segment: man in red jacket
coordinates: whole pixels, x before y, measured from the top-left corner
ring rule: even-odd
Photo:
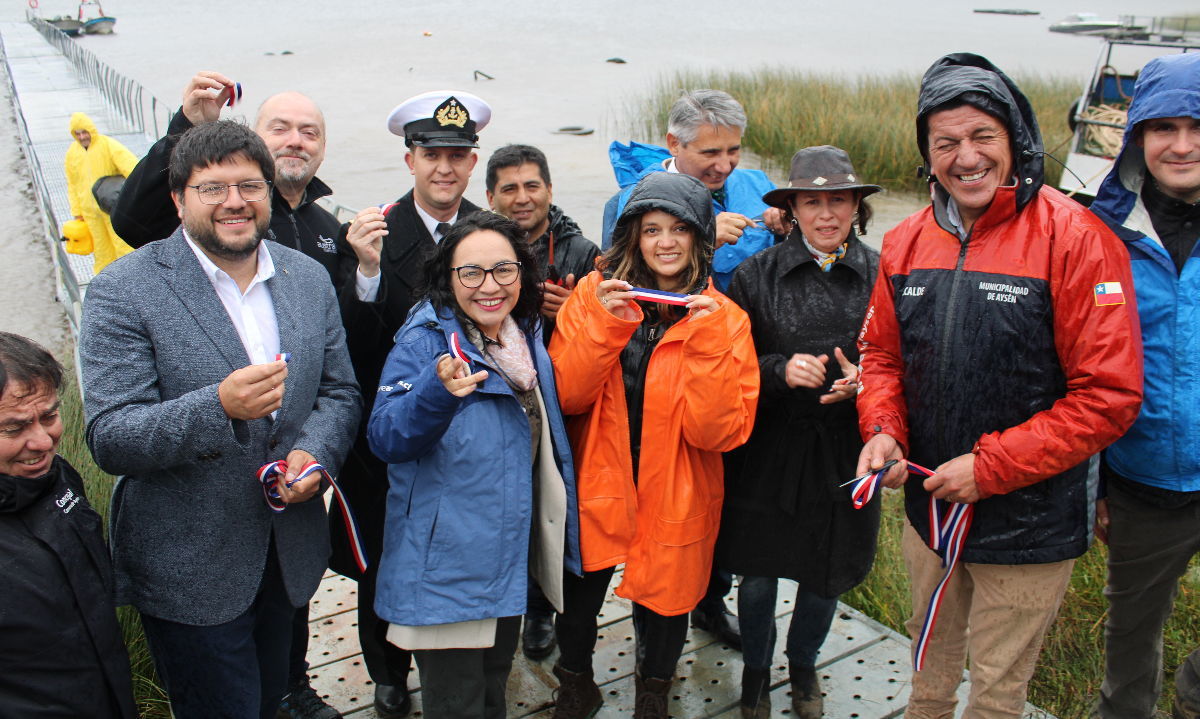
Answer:
[[[914,673],[907,718],[951,717],[966,655],[971,657],[971,690],[966,717],[1019,717],[1042,642],[1066,590],[1075,558],[1089,547],[1094,509],[1096,453],[1123,434],[1136,416],[1141,398],[1140,350],[1128,262],[1120,242],[1085,209],[1043,184],[1042,143],[1030,104],[1011,80],[984,58],[962,52],[941,58],[925,73],[918,101],[917,140],[931,180],[932,203],[886,235],[878,278],[860,337],[862,369],[858,409],[865,441],[858,471],[883,467],[887,459],[905,460],[934,469],[931,476],[910,476],[901,460],[883,475],[886,485],[905,488],[907,520],[903,548],[913,590]]]

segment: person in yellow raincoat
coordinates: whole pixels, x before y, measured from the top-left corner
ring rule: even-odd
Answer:
[[[133,251],[113,230],[109,217],[98,205],[92,192],[92,186],[102,177],[113,175],[127,176],[137,164],[138,158],[119,142],[99,133],[93,121],[86,114],[77,112],[71,116],[70,131],[74,141],[66,152],[64,172],[67,182],[71,213],[75,219],[83,220],[87,225],[93,240],[94,250],[94,270],[96,274],[117,258]]]

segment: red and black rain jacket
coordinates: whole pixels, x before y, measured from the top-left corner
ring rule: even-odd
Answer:
[[[1017,186],[1003,187],[964,240],[946,229],[944,192],[937,184],[935,204],[909,218],[885,236],[880,269],[860,339],[863,387],[857,402],[864,438],[884,431],[897,439],[914,462],[932,468],[959,455],[975,451],[975,477],[980,493],[963,558],[969,562],[1000,564],[1045,563],[1077,557],[1088,548],[1095,484],[1089,481],[1089,459],[1124,433],[1137,415],[1142,391],[1139,333],[1128,260],[1120,241],[1095,217],[1057,191],[1043,186],[1018,210]],[[928,541],[929,500],[920,480],[912,477],[905,487],[907,516],[922,537]]]

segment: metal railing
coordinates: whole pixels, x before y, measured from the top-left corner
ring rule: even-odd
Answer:
[[[116,71],[70,37],[27,9],[26,14],[28,22],[75,67],[85,83],[97,89],[111,109],[134,130],[156,137],[160,135],[160,118],[165,129],[172,113],[170,107],[145,91],[140,84]]]

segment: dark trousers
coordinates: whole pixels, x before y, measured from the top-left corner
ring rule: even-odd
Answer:
[[[291,605],[283,585],[275,549],[272,542],[259,592],[249,608],[231,621],[213,626],[198,626],[178,623],[142,614],[145,635],[158,673],[166,689],[175,719],[273,719],[286,690],[289,651],[295,607]]]
[[[517,616],[497,619],[495,644],[491,648],[461,649],[419,650],[412,652],[420,672],[423,716],[429,719],[504,719],[507,710],[505,692],[520,634],[521,618]]]
[[[1098,714],[1103,718],[1142,719],[1152,716],[1162,686],[1163,666],[1162,638],[1164,625],[1171,614],[1179,583],[1192,557],[1200,551],[1200,502],[1173,509],[1154,506],[1129,493],[1116,481],[1108,483],[1108,506],[1110,515],[1108,577],[1105,593],[1110,605],[1105,628],[1106,660]]]
[[[563,581],[564,597],[564,612],[556,617],[556,633],[561,653],[559,663],[563,668],[576,673],[589,671],[592,667],[592,657],[597,639],[598,626],[597,618],[604,601],[614,568],[586,573],[581,578],[565,572]],[[634,602],[633,619],[637,635],[639,663],[638,671],[645,678],[672,679],[686,639],[689,624],[688,615],[662,616]]]
[[[307,672],[309,666],[306,658],[309,638],[309,606],[306,602],[304,606],[296,609],[292,623],[292,636],[289,657],[287,685],[289,690],[308,682]]]
[[[746,666],[753,670],[766,671],[771,666],[777,636],[775,610],[779,579],[771,577],[743,576],[739,582],[738,597],[738,611],[743,647],[743,657]],[[786,641],[786,653],[790,667],[794,669],[811,669],[815,667],[817,655],[829,631],[837,606],[837,598],[825,598],[798,588]]]
[[[386,636],[389,624],[377,616],[374,607],[379,564],[378,559],[374,559],[358,583],[358,635],[369,676],[375,684],[389,686],[407,686],[407,678],[411,663],[411,653],[388,642]]]

